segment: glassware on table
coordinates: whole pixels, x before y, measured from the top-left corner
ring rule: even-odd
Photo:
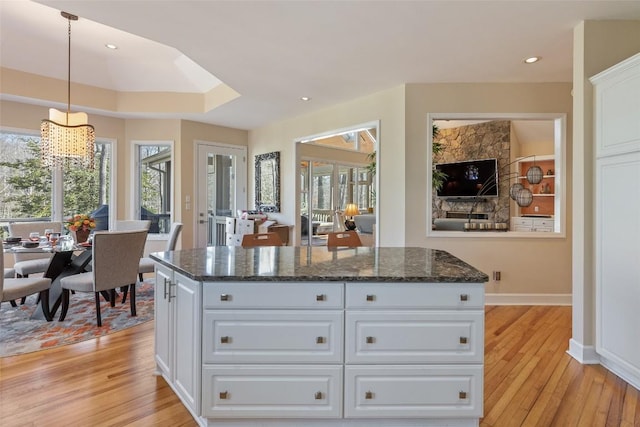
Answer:
[[[59,238],[60,244],[60,250],[65,251],[69,251],[73,249],[74,243],[72,236],[68,235],[64,235]]]
[[[52,247],[56,246],[56,244],[58,240],[60,237],[60,233],[54,232],[52,232],[49,237],[49,241],[50,241]]]
[[[53,233],[53,229],[45,229],[45,235],[47,240],[49,240],[51,232],[52,233]]]
[[[40,240],[40,236],[39,232],[31,232],[29,235],[29,240],[36,242],[39,242]]]

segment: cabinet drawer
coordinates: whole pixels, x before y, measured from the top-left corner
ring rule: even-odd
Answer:
[[[342,308],[344,304],[343,293],[344,284],[340,283],[274,283],[227,282],[223,283],[204,283],[203,308],[248,308],[253,309],[288,308],[322,309]]]
[[[232,312],[227,310],[205,310],[203,320],[203,363],[310,363],[314,362],[341,363],[343,359],[343,312],[335,310],[313,311],[286,310],[280,311],[258,310],[245,310]]]
[[[342,366],[285,366],[228,365],[224,366],[204,366],[203,371],[202,410],[204,417],[235,418],[339,418],[342,414]]]
[[[389,283],[369,284],[347,283],[346,288],[346,308],[405,309],[448,308],[462,309],[467,308],[484,308],[484,284],[435,283],[431,284],[415,283]]]
[[[512,225],[514,228],[517,227],[532,228],[533,224],[533,218],[516,217],[512,217]]]
[[[345,418],[412,417],[482,417],[483,368],[479,366],[421,366],[345,367]]]
[[[484,351],[483,337],[484,313],[480,311],[454,311],[426,312],[404,311],[352,311],[346,313],[345,354],[346,363],[474,363],[482,363]]]

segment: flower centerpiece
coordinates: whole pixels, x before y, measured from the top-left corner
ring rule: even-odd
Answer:
[[[88,215],[84,214],[76,214],[66,219],[64,222],[65,227],[74,234],[75,239],[77,243],[81,243],[86,242],[91,231],[93,229],[97,226],[94,218]]]

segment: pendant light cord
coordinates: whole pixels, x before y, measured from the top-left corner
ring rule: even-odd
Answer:
[[[71,68],[71,20],[78,20],[77,16],[67,12],[61,10],[61,15],[68,20],[68,74],[67,97],[68,99],[66,117],[66,124],[69,125],[70,104]]]
[[[68,124],[68,116],[70,112],[70,78],[71,74],[70,70],[71,66],[71,19],[72,18],[68,17],[68,94],[67,117],[67,126]]]

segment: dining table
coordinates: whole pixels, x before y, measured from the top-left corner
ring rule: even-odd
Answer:
[[[90,245],[82,245],[74,244],[69,248],[58,245],[53,246],[47,242],[42,242],[40,245],[34,248],[23,247],[20,243],[16,244],[9,244],[3,243],[3,253],[48,253],[52,254],[47,270],[44,272],[43,277],[50,278],[51,282],[48,301],[40,301],[30,318],[38,321],[54,317],[61,303],[62,295],[61,279],[68,276],[85,272],[92,259],[92,251]]]

